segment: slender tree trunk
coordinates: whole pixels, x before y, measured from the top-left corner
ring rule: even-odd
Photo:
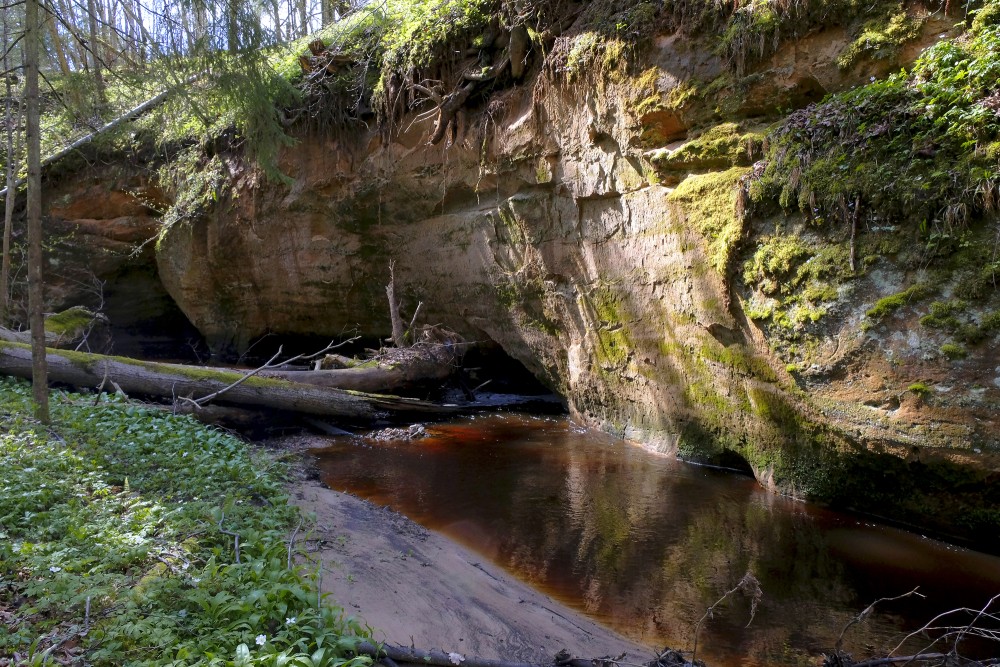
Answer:
[[[79,24],[72,4],[63,0],[58,0],[58,7],[56,3],[50,0],[49,6],[52,16],[51,20],[57,32],[61,22],[64,30],[69,34],[70,43],[66,49],[72,62],[72,67],[77,71],[89,69],[89,60],[86,46],[75,31],[79,29]]]
[[[300,36],[304,37],[309,34],[309,30],[307,6],[307,0],[297,0],[300,25]]]
[[[280,7],[278,0],[271,0],[271,6],[274,26],[275,34],[275,41],[280,44],[283,40],[282,36],[281,17]]]
[[[94,78],[98,102],[98,105],[103,109],[106,102],[105,84],[102,70],[103,66],[100,47],[99,49],[98,14],[95,0],[87,0],[88,6],[89,38],[89,47],[92,65],[92,73]]]
[[[36,416],[42,423],[49,424],[48,394],[43,304],[42,259],[40,136],[39,75],[39,44],[41,40],[39,17],[39,0],[26,0],[24,50],[27,107],[26,111],[28,167],[27,210],[28,244],[29,323],[32,333],[32,370],[33,396],[36,406]]]
[[[226,0],[227,48],[230,54],[236,54],[239,50],[239,25],[237,0]]]
[[[12,222],[16,193],[14,185],[17,178],[16,167],[20,146],[15,147],[14,136],[20,126],[21,106],[19,102],[17,113],[13,110],[13,88],[9,74],[5,79],[5,88],[6,150],[7,154],[6,175],[6,190],[3,234],[2,257],[0,261],[0,324],[7,324],[10,316],[10,293],[9,286],[10,264],[10,249]],[[8,13],[3,14],[3,71],[10,71],[10,59],[8,51],[11,39]]]
[[[61,72],[65,75],[69,75],[71,70],[63,44],[62,38],[60,34],[54,16],[48,15],[45,21],[45,25],[49,31],[53,46],[53,50],[55,54]],[[36,46],[41,43],[41,36],[40,31],[36,40]],[[38,12],[38,5],[36,0],[36,16]]]

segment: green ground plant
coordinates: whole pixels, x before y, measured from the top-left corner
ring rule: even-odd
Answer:
[[[282,467],[265,453],[254,451],[239,439],[193,421],[113,397],[54,392],[50,428],[32,420],[28,383],[0,378],[0,507],[0,609],[8,620],[0,630],[0,655],[19,655],[25,664],[43,664],[65,642],[79,643],[80,658],[93,665],[293,665],[303,667],[361,667],[371,661],[351,655],[364,630],[319,596],[314,578],[290,562],[289,535],[302,520],[297,510],[287,504]]]
[[[777,199],[784,208],[797,208],[814,220],[849,220],[857,215],[868,224],[878,225],[882,221],[903,222],[920,231],[929,242],[957,235],[974,216],[995,213],[1000,207],[1000,159],[991,148],[1000,138],[1000,100],[994,83],[1000,78],[1000,26],[976,24],[976,28],[961,38],[941,41],[923,53],[909,72],[901,72],[859,88],[831,96],[822,103],[793,113],[772,133],[764,176],[751,187],[751,198],[758,201]],[[992,0],[980,12],[992,11],[998,4]]]

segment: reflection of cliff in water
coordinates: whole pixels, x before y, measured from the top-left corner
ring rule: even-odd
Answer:
[[[980,606],[1000,589],[1000,560],[770,495],[749,479],[683,464],[572,426],[564,420],[507,416],[477,418],[427,428],[432,437],[414,442],[380,443],[338,442],[322,455],[320,466],[327,484],[388,504],[421,523],[455,537],[543,589],[634,638],[652,645],[691,648],[693,628],[705,610],[750,569],[761,582],[765,597],[749,629],[749,601],[737,598],[701,631],[699,655],[714,664],[796,665],[833,648],[841,628],[875,598],[898,595],[918,586],[927,597],[886,604],[879,615],[851,630],[844,647],[858,656],[890,650],[903,632],[917,628],[939,611],[961,606]]]

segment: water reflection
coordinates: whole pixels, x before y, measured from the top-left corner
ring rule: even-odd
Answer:
[[[831,651],[843,626],[876,598],[895,596],[919,586],[925,598],[912,597],[880,606],[880,613],[849,631],[843,646],[857,657],[887,651],[905,634],[941,611],[962,606],[980,606],[1000,589],[1000,559],[769,495],[749,479],[680,463],[572,426],[566,419],[495,415],[429,427],[430,438],[414,442],[361,443],[355,440],[336,441],[321,454],[320,469],[326,484],[393,507],[420,523],[459,540],[538,587],[633,638],[652,645],[691,648],[693,629],[705,610],[749,570],[759,579],[765,596],[749,628],[750,602],[737,596],[701,630],[699,654],[713,665],[813,665],[821,651]]]

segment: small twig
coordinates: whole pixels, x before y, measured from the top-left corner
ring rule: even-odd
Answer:
[[[834,650],[836,654],[840,654],[843,641],[847,631],[854,625],[866,619],[879,603],[894,601],[908,597],[912,595],[916,595],[922,598],[926,596],[918,592],[919,587],[915,587],[914,589],[907,593],[892,597],[887,597],[878,599],[873,602],[850,621],[842,630],[835,645]]]
[[[223,534],[234,537],[235,560],[236,564],[241,564],[240,551],[240,534],[231,531],[225,530],[222,526],[225,516],[224,512],[223,512],[218,523],[218,529]]]
[[[967,612],[974,613],[975,610],[965,607],[950,610],[937,615],[920,628],[906,635],[888,654],[890,657],[899,650],[908,641],[912,638],[930,631],[941,630],[949,630],[953,632],[948,632],[934,640],[931,644],[932,646],[942,639],[951,635],[960,629],[956,626],[939,627],[932,625],[940,619],[956,613]],[[997,599],[994,596],[991,601]]]
[[[296,536],[300,529],[302,525],[303,518],[300,516],[298,524],[294,530],[289,540],[287,555],[287,569],[292,569],[292,557],[294,544]]]
[[[713,617],[713,611],[733,594],[742,590],[751,595],[751,614],[747,626],[752,622],[756,612],[757,606],[762,595],[759,582],[749,570],[748,570],[738,584],[732,589],[728,591],[717,601],[707,609],[705,613],[699,621],[695,629],[694,644],[692,650],[691,664],[695,664],[699,633],[702,626],[706,620]]]
[[[108,365],[109,364],[105,363],[105,371],[104,376],[100,385],[98,386],[96,395],[93,403],[95,406],[99,403],[101,395],[108,380]]]
[[[974,627],[977,621],[985,615],[989,616],[991,615],[985,613],[995,601],[1000,597],[1000,593],[991,598],[980,611],[976,614],[975,618],[961,630],[955,640],[952,648],[952,652],[957,654],[959,644],[967,632]]]
[[[418,304],[411,319],[409,326],[407,330],[407,334],[411,343],[415,342],[414,341],[414,327],[421,310],[424,304],[421,300]]]
[[[90,617],[91,600],[91,596],[86,596],[85,608],[84,629],[82,634],[86,635],[89,631]]]

